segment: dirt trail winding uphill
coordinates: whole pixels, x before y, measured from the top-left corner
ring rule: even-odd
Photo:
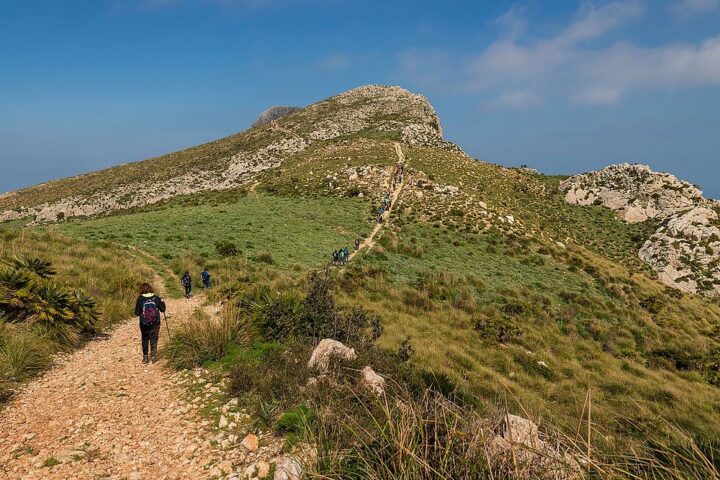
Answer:
[[[222,453],[211,446],[211,426],[201,420],[195,406],[182,400],[183,392],[174,375],[160,363],[152,365],[142,365],[137,320],[133,318],[118,326],[106,339],[91,342],[84,348],[70,355],[56,367],[21,391],[0,413],[0,478],[17,479],[200,479],[209,477],[209,466],[222,460]],[[202,302],[202,296],[189,299],[167,299],[171,328],[190,316]],[[162,325],[161,344],[167,339],[167,329]]]
[[[377,223],[369,236],[361,243],[359,248],[349,256],[348,260],[352,260],[361,251],[365,249],[370,250],[375,246],[375,237],[387,222],[404,187],[405,181],[405,175],[403,175],[400,183],[395,189],[392,194],[390,207],[383,215],[383,223]],[[399,143],[395,143],[395,149],[398,156],[398,164],[405,165],[405,156]],[[389,187],[392,180],[392,175],[391,177],[385,187]]]

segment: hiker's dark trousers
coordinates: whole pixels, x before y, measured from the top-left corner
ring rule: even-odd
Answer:
[[[184,286],[185,292],[185,296],[188,297],[191,295],[192,286],[190,285],[186,285]]]
[[[156,355],[157,351],[157,346],[159,337],[160,325],[160,321],[156,325],[146,326],[141,323],[140,326],[142,341],[142,351],[144,356],[149,354]]]

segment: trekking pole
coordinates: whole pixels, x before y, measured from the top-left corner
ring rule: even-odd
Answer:
[[[165,312],[163,312],[163,316],[165,321],[167,331],[169,340],[171,339],[170,329],[169,328],[169,324],[167,320],[167,316],[166,316]]]

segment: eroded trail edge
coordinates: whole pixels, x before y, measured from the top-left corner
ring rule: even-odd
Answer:
[[[222,452],[211,445],[212,426],[200,417],[197,406],[182,400],[184,391],[176,376],[160,362],[153,365],[142,365],[137,318],[132,318],[115,328],[106,340],[92,341],[82,349],[68,356],[42,377],[28,384],[0,413],[0,478],[87,479],[103,478],[116,479],[157,479],[208,478],[211,465],[223,460]],[[171,328],[188,318],[202,304],[203,296],[190,299],[167,299]],[[167,329],[163,324],[161,334],[161,346],[167,339]]]

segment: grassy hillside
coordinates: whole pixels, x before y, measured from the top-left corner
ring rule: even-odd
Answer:
[[[77,237],[93,240],[107,240],[138,247],[168,262],[190,253],[210,261],[219,261],[223,256],[217,246],[229,243],[237,247],[239,255],[252,260],[263,254],[270,254],[274,265],[287,270],[293,267],[318,267],[326,264],[332,251],[342,246],[350,246],[355,238],[366,236],[373,226],[370,222],[370,204],[362,199],[334,198],[323,197],[314,199],[256,196],[246,196],[229,203],[188,206],[176,205],[129,215],[119,215],[87,221],[69,222],[58,226],[59,231]]]
[[[677,427],[699,451],[717,455],[720,422],[720,304],[664,287],[640,261],[636,252],[656,227],[651,223],[628,225],[605,208],[568,206],[558,188],[561,179],[472,160],[451,147],[402,145],[406,160],[404,189],[372,252],[362,251],[347,268],[333,268],[326,276],[312,273],[328,264],[331,251],[371,232],[376,209],[398,162],[394,141],[402,141],[408,121],[436,128],[434,112],[417,98],[398,103],[352,95],[340,96],[281,118],[278,122],[167,157],[38,188],[2,199],[1,208],[47,201],[75,193],[96,192],[109,182],[131,182],[159,171],[225,168],[229,154],[240,149],[257,150],[276,142],[302,142],[303,148],[283,156],[280,164],[253,174],[252,183],[220,192],[195,192],[108,216],[61,221],[52,231],[30,230],[6,234],[7,249],[36,251],[57,263],[61,281],[83,287],[108,304],[108,311],[125,301],[112,296],[134,284],[144,264],[161,273],[210,266],[219,287],[211,295],[228,307],[219,337],[203,318],[176,338],[170,358],[182,368],[218,360],[221,368],[234,372],[234,388],[262,401],[258,413],[270,427],[282,412],[274,409],[302,407],[286,399],[289,391],[305,399],[304,372],[295,372],[319,334],[336,335],[399,378],[404,388],[429,387],[486,419],[504,408],[521,415],[543,420],[573,439],[590,397],[593,407],[590,444],[609,458],[659,456],[657,444],[675,446]],[[378,352],[356,330],[371,330],[383,352]],[[219,348],[199,351],[217,338],[223,341]],[[242,371],[244,358],[252,358],[253,372]],[[647,476],[639,478],[685,478],[681,468],[679,476]],[[251,377],[258,371],[276,383]],[[388,103],[389,111],[366,107]],[[173,288],[177,281],[168,273],[165,278]],[[289,356],[272,357],[279,350],[290,352]],[[356,393],[346,392],[342,405]]]
[[[677,294],[645,276],[632,254],[644,228],[619,222],[607,210],[566,206],[556,188],[558,180],[510,170],[463,158],[447,151],[428,148],[408,148],[409,182],[397,212],[372,253],[364,254],[335,281],[342,302],[364,306],[382,317],[385,331],[378,343],[393,351],[408,337],[422,368],[446,375],[488,412],[509,391],[531,412],[569,430],[578,419],[588,387],[595,393],[598,441],[608,447],[640,443],[658,419],[678,424],[706,440],[720,432],[720,390],[714,387],[720,313],[718,306],[695,297]],[[275,278],[268,270],[309,269],[327,264],[329,251],[372,229],[370,210],[383,188],[359,187],[348,178],[347,168],[370,166],[381,172],[396,161],[391,142],[383,139],[344,139],[322,144],[285,163],[279,171],[261,178],[256,195],[218,199],[199,197],[197,206],[169,205],[138,213],[62,224],[59,228],[66,234],[91,239],[108,239],[137,246],[177,267],[190,256],[200,257],[188,263],[199,266],[206,259],[222,270],[225,281],[241,280],[242,286]],[[231,272],[213,246],[220,239],[238,245],[240,262],[233,261]],[[428,180],[439,186],[457,185],[461,192],[450,196],[417,185]],[[261,252],[271,253],[274,266],[252,267]],[[296,281],[274,280],[284,288]],[[512,213],[515,223],[499,221]],[[382,175],[365,177],[379,182]]]

